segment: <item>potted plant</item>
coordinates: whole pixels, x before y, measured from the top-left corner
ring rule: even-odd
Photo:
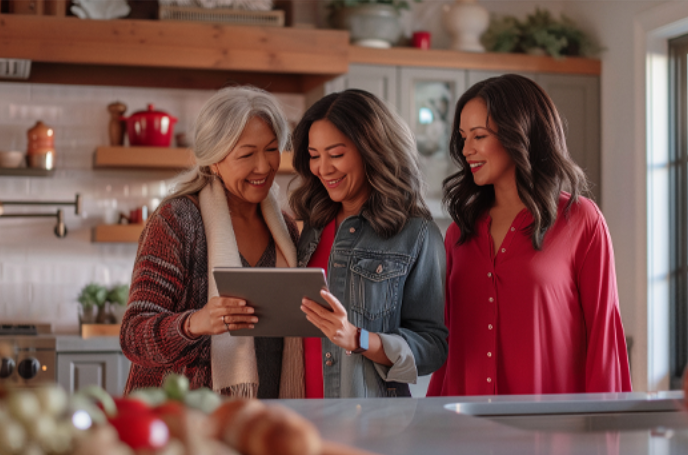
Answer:
[[[80,322],[83,324],[88,323],[101,323],[105,322],[105,304],[108,292],[106,288],[96,283],[88,283],[81,291],[77,299],[81,306]]]
[[[114,320],[114,323],[121,323],[123,316],[125,312],[129,294],[129,286],[125,284],[120,285],[116,285],[109,290],[107,294],[107,300],[109,303],[110,312]]]
[[[493,17],[488,29],[482,37],[482,42],[489,51],[496,52],[519,52],[540,55],[549,55],[556,58],[561,58],[565,56],[593,56],[599,53],[602,49],[593,39],[586,34],[569,18],[564,15],[559,19],[554,18],[549,11],[537,8],[534,14],[528,15],[524,21],[519,21],[515,16]]]
[[[331,0],[328,5],[330,22],[334,28],[350,30],[351,42],[358,45],[372,47],[387,48],[397,43],[401,37],[402,29],[399,19],[399,11],[410,8],[409,1],[405,0]],[[423,0],[411,0],[419,2]]]

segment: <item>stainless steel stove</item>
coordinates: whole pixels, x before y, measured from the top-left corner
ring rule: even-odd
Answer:
[[[0,324],[0,384],[22,387],[28,387],[55,382],[57,376],[56,365],[56,338],[51,332],[51,326],[47,324]]]

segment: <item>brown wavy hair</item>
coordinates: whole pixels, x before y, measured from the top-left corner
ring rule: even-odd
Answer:
[[[299,186],[290,195],[290,205],[296,217],[316,228],[322,228],[336,216],[342,204],[331,200],[322,182],[310,172],[309,131],[314,122],[325,119],[329,121],[355,144],[363,160],[365,175],[371,187],[371,193],[362,210],[375,231],[380,237],[389,238],[400,232],[407,220],[412,217],[432,218],[422,196],[422,180],[414,137],[410,129],[402,119],[373,94],[362,90],[351,89],[325,96],[308,109],[293,132],[294,167],[298,175]]]
[[[516,167],[516,181],[519,197],[535,220],[530,226],[533,248],[540,250],[546,233],[556,221],[560,191],[567,191],[572,194],[566,208],[566,212],[581,194],[587,193],[588,185],[584,172],[571,160],[566,143],[563,123],[552,100],[540,86],[527,78],[512,73],[482,81],[474,85],[460,97],[456,107],[449,152],[452,160],[459,166],[459,170],[443,181],[443,202],[448,212],[461,231],[458,243],[461,244],[476,236],[476,220],[494,204],[495,197],[493,185],[478,186],[475,182],[463,152],[464,141],[459,130],[461,113],[467,103],[474,98],[481,98],[487,106],[486,128],[490,118],[497,130],[487,129],[497,137],[510,156]]]

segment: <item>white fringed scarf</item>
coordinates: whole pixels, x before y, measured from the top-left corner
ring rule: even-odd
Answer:
[[[223,185],[217,177],[201,190],[199,196],[199,203],[207,241],[208,261],[208,299],[219,295],[212,271],[216,267],[243,267],[234,232]],[[214,335],[211,340],[211,365],[213,390],[219,393],[229,388],[232,396],[249,398],[257,396],[259,381],[254,342],[253,337],[234,337],[229,332],[218,335]],[[291,238],[276,197],[278,186],[274,183],[269,195],[260,205],[264,220],[271,234],[276,246],[277,267],[293,267],[297,266],[296,249]],[[285,338],[283,354],[279,398],[303,398],[305,393],[303,349],[301,338]]]

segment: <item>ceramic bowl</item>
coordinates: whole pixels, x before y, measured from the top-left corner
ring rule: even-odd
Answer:
[[[24,153],[17,151],[0,151],[0,168],[16,168],[21,166],[24,162]]]

